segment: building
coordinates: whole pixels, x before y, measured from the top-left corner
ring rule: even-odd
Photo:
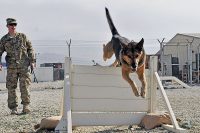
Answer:
[[[64,67],[63,69],[64,64],[62,63],[44,63],[39,65],[41,66],[39,67],[53,67],[53,78],[54,82],[56,80],[64,80]]]
[[[199,84],[199,73],[200,55],[199,57],[200,49],[200,33],[195,33],[191,34],[185,33],[182,34],[178,33],[169,41],[164,45],[161,46],[161,50],[159,51],[160,55],[161,70],[162,74],[162,75],[166,75],[175,76],[185,82],[196,83],[198,82]]]
[[[64,64],[62,63],[44,63],[39,65],[41,66],[39,67],[48,67],[59,68],[63,68]]]

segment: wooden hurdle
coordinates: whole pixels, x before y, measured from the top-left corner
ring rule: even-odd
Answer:
[[[92,66],[80,65],[72,65],[70,58],[65,58],[65,70],[64,93],[62,114],[62,118],[54,131],[72,133],[72,126],[97,126],[126,125],[130,125],[139,124],[142,118],[148,113],[156,113],[156,102],[157,80],[159,80],[158,75],[154,76],[157,70],[157,56],[150,56],[150,68],[145,71],[146,76],[148,84],[148,90],[146,99],[139,97],[135,97],[129,85],[126,81],[122,79],[121,72],[121,68],[119,67]],[[169,103],[170,102],[166,102],[168,106],[169,111],[173,125],[172,127],[168,126],[163,126],[167,129],[176,132],[180,132],[185,131],[179,127]],[[142,86],[134,72],[131,77],[136,83],[140,87]],[[164,97],[166,101],[166,93]],[[162,88],[161,82],[159,84]]]

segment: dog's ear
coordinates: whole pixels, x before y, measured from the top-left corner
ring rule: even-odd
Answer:
[[[140,42],[137,43],[136,48],[137,50],[142,51],[143,47],[144,40],[143,37],[140,41]]]

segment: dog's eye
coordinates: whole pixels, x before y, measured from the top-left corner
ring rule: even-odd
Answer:
[[[133,58],[133,55],[126,55],[130,58]]]
[[[135,58],[138,58],[139,55],[135,55]]]

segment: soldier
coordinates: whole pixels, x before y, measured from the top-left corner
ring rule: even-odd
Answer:
[[[7,23],[8,33],[1,38],[0,43],[0,70],[2,70],[1,58],[3,53],[3,52],[7,52],[7,54],[5,58],[6,59],[7,67],[6,87],[8,90],[8,106],[11,111],[11,114],[18,114],[17,108],[18,104],[18,98],[16,94],[17,83],[19,79],[19,86],[21,94],[21,100],[22,100],[21,104],[23,104],[23,108],[22,113],[26,113],[25,114],[30,112],[29,103],[30,105],[30,95],[29,90],[28,88],[31,82],[30,74],[29,70],[29,66],[33,69],[35,66],[35,62],[34,51],[30,41],[27,38],[25,34],[16,32],[16,28],[17,24],[16,20],[12,18],[8,18],[6,19]]]

